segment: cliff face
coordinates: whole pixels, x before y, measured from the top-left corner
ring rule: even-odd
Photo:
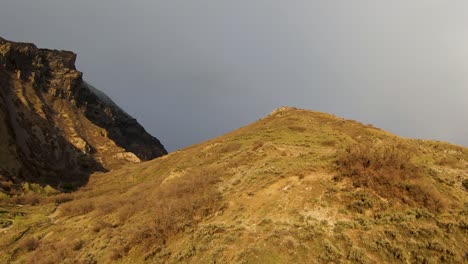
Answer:
[[[104,94],[83,81],[81,72],[76,70],[75,65],[76,54],[66,51],[39,49],[33,44],[12,42],[0,38],[0,182],[4,182],[0,187],[7,191],[10,185],[26,181],[60,185],[65,183],[69,184],[80,185],[88,180],[86,176],[95,171],[105,171],[118,167],[126,163],[136,163],[142,160],[149,160],[167,154],[162,144],[155,138],[148,134],[140,124],[116,105]]]

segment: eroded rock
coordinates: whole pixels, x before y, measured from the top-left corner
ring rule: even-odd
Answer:
[[[83,81],[81,72],[77,71],[75,67],[76,53],[65,51],[39,49],[33,44],[12,42],[0,38],[0,170],[4,172],[3,180],[10,180],[17,184],[26,181],[60,185],[64,183],[81,184],[87,181],[87,175],[95,171],[103,171],[112,169],[127,163],[133,163],[156,158],[167,153],[162,144],[147,132],[136,120],[121,109],[106,95]]]

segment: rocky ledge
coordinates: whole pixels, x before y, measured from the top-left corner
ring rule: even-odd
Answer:
[[[0,38],[0,191],[8,191],[11,187],[25,181],[60,186],[64,184],[80,185],[87,181],[87,176],[92,172],[110,170],[128,163],[134,163],[159,157],[167,153],[160,141],[146,132],[139,123],[120,108],[107,96],[82,80],[82,73],[76,70],[75,65],[76,56],[73,52],[42,49],[37,48],[34,44],[13,42]]]

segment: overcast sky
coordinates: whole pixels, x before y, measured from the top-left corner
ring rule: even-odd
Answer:
[[[256,120],[283,105],[293,106],[326,112],[372,124],[406,137],[439,139],[468,146],[468,1],[464,0],[386,0],[314,0],[162,0],[0,0],[0,36],[15,41],[33,42],[40,47],[71,50],[78,53],[77,68],[84,73],[84,79],[113,98],[121,107],[134,116],[171,151],[214,137]]]

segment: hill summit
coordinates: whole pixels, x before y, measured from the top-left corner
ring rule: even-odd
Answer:
[[[32,191],[21,196],[4,198],[1,217],[10,222],[0,239],[0,251],[4,261],[10,263],[280,263],[463,263],[467,261],[467,226],[468,150],[462,147],[435,141],[405,139],[369,125],[323,113],[285,107],[258,121],[222,136],[144,163],[127,165],[117,170],[92,175],[87,185],[72,194],[39,194]],[[24,207],[14,207],[20,201]]]

